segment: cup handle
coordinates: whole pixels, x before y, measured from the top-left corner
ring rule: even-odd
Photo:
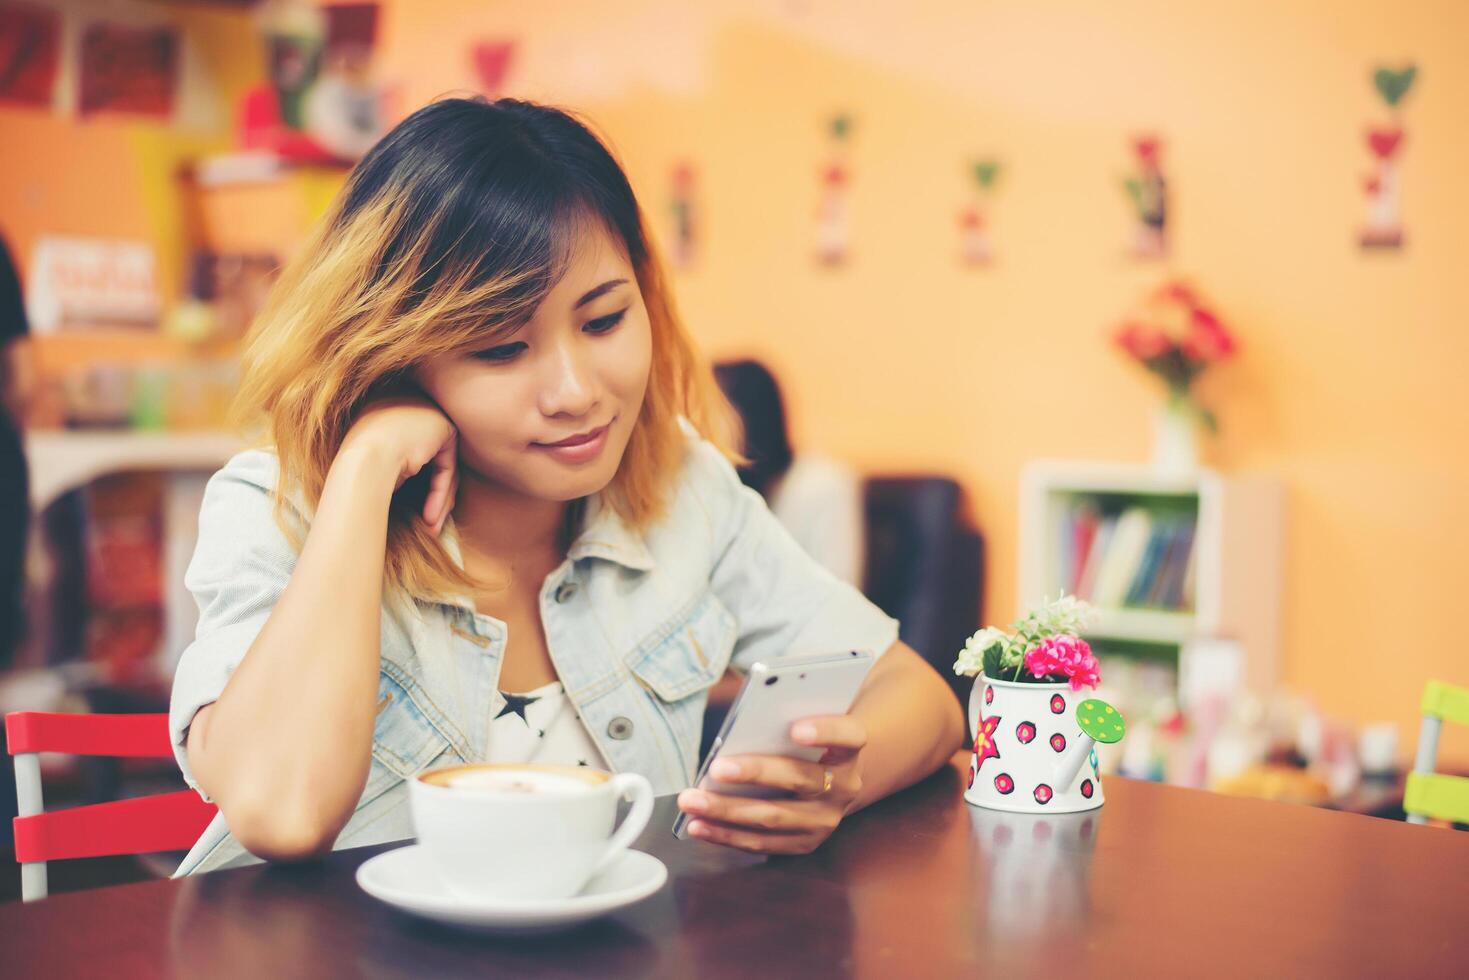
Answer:
[[[645,777],[634,773],[621,773],[613,776],[611,781],[617,798],[632,800],[632,808],[608,842],[606,849],[592,871],[593,876],[600,872],[625,851],[648,824],[654,805],[654,794],[650,783]]]

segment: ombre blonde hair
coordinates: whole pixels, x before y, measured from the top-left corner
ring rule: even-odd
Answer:
[[[259,430],[278,456],[280,473],[273,499],[276,522],[299,549],[305,538],[301,509],[313,513],[342,440],[364,407],[378,399],[410,393],[412,369],[434,356],[483,349],[526,323],[562,273],[579,233],[598,221],[625,246],[652,326],[652,359],[646,395],[618,470],[604,497],[626,522],[642,528],[659,517],[688,445],[680,417],[732,458],[738,437],[737,419],[680,322],[641,210],[618,163],[585,124],[562,110],[516,100],[448,99],[425,106],[398,125],[359,163],[310,240],[284,270],[250,335],[234,415],[240,426]],[[388,523],[385,584],[396,593],[427,600],[487,587],[464,573],[421,519],[422,488],[411,481],[395,495]]]

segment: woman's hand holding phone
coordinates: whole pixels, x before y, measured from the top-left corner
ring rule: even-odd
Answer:
[[[820,761],[812,762],[780,756],[754,755],[720,757],[711,764],[708,775],[719,783],[760,785],[794,794],[790,799],[758,799],[727,795],[697,788],[684,790],[677,798],[679,808],[691,817],[687,833],[697,839],[760,853],[783,854],[808,854],[828,838],[855,803],[862,788],[861,754],[867,740],[866,727],[851,714],[803,719],[792,726],[790,735],[797,744],[825,749]]]

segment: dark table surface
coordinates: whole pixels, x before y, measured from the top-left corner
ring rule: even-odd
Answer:
[[[640,905],[569,931],[527,939],[468,933],[410,918],[370,898],[354,884],[354,868],[384,847],[339,852],[318,863],[294,867],[258,867],[60,895],[37,904],[0,906],[0,973],[16,976],[190,976],[225,977],[506,975],[511,976],[804,976],[939,977],[976,975],[1456,976],[1469,976],[1469,834],[1342,813],[1235,798],[1109,778],[1106,807],[1086,814],[1035,816],[1000,814],[966,806],[961,799],[963,756],[921,784],[852,816],[824,847],[810,857],[767,859],[671,837],[673,799],[664,797],[639,847],[660,857],[671,870],[666,888]]]

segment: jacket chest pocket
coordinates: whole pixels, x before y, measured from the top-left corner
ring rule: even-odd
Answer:
[[[365,806],[402,781],[410,778],[440,762],[463,761],[450,743],[435,726],[421,700],[424,696],[414,681],[386,669],[380,674],[379,699],[373,737],[371,770],[358,808]]]
[[[711,593],[704,593],[673,619],[652,633],[628,659],[628,667],[664,727],[665,736],[675,752],[686,779],[691,779],[695,771],[708,689],[725,673],[738,633],[737,621]]]

